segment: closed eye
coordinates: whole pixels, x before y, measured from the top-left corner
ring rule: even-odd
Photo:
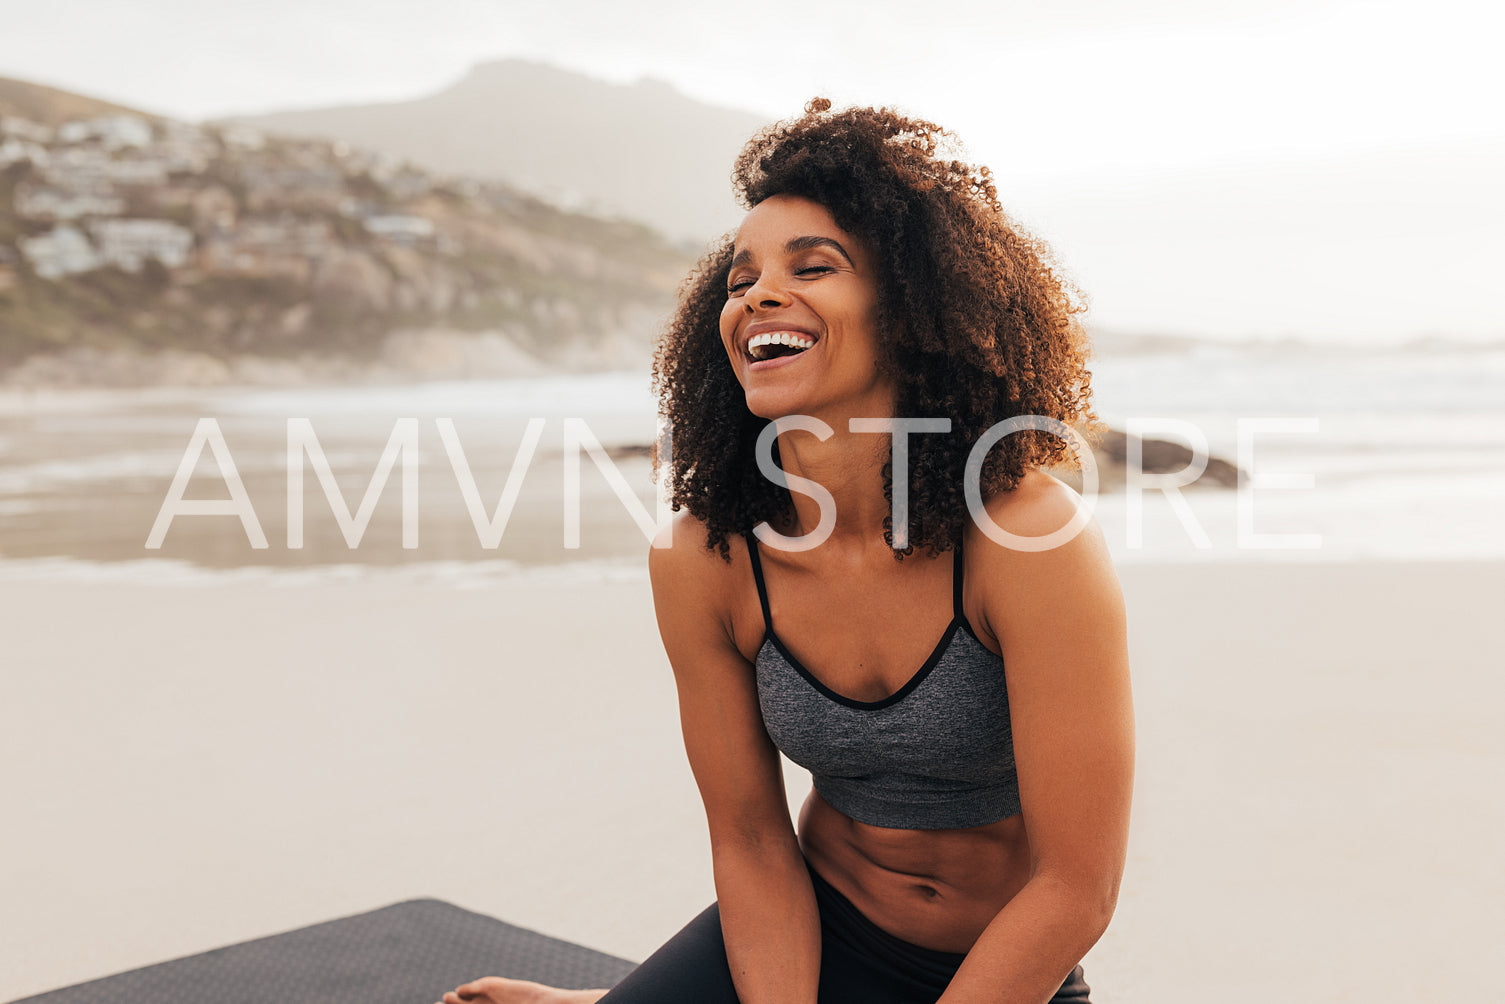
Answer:
[[[809,266],[796,270],[794,274],[798,276],[818,276],[823,274],[832,273],[836,271],[832,266],[817,265]],[[754,284],[754,279],[741,279],[728,285],[727,289],[728,295],[732,295]]]

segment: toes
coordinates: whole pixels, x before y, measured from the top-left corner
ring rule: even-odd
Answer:
[[[494,977],[484,977],[459,986],[443,995],[442,1001],[436,1004],[476,1004],[483,1001],[489,1002],[496,1000],[492,992],[508,986],[513,982]]]

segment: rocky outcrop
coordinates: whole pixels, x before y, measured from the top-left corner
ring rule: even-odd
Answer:
[[[1092,440],[1093,457],[1097,465],[1100,491],[1118,492],[1124,490],[1126,482],[1128,439],[1126,432],[1110,428]],[[1192,465],[1193,453],[1189,448],[1178,442],[1143,437],[1141,451],[1142,472],[1149,474],[1173,473],[1185,470]],[[1239,481],[1239,470],[1236,465],[1217,457],[1209,457],[1205,469],[1187,488],[1237,488]],[[1051,473],[1080,492],[1083,486],[1080,471],[1059,469]]]

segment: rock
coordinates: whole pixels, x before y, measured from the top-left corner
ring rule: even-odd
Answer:
[[[1127,434],[1121,430],[1109,429],[1092,443],[1093,455],[1098,467],[1099,491],[1122,492],[1126,485],[1127,459]],[[1142,470],[1149,474],[1179,472],[1191,465],[1193,453],[1185,444],[1145,437],[1142,441]],[[1205,469],[1197,479],[1185,487],[1192,488],[1236,488],[1239,483],[1239,471],[1236,465],[1217,457],[1209,457]],[[1082,491],[1082,479],[1079,471],[1058,467],[1050,472],[1078,491]]]

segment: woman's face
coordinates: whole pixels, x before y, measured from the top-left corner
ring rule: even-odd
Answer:
[[[794,414],[816,415],[844,432],[847,417],[892,417],[895,409],[895,387],[879,370],[880,349],[877,331],[878,292],[875,269],[869,252],[856,237],[840,229],[824,206],[802,197],[780,195],[766,199],[747,214],[736,236],[727,297],[719,322],[723,344],[753,413],[768,419]]]

